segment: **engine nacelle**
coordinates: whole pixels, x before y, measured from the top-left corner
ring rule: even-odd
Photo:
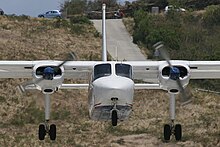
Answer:
[[[38,90],[40,90],[45,94],[51,94],[56,91],[58,90],[58,89],[62,84],[64,80],[63,74],[64,76],[64,70],[63,66],[57,67],[60,63],[59,61],[48,61],[45,65],[45,63],[40,63],[36,64],[33,68],[33,72],[34,82],[36,82],[36,84],[35,84]],[[46,79],[40,80],[43,76],[43,72],[45,68],[46,68],[49,67],[54,68],[55,72],[55,74],[52,80],[44,80]]]
[[[174,94],[178,94],[180,92],[180,88],[176,80],[171,79],[170,76],[170,69],[169,65],[165,62],[159,66],[159,82],[161,83],[161,87],[163,90],[167,90],[170,93]],[[183,62],[185,61],[181,61],[178,63],[172,64],[172,66],[178,68],[180,72],[180,77],[179,77],[181,84],[184,88],[189,84],[190,76],[190,70],[189,66],[185,63]]]

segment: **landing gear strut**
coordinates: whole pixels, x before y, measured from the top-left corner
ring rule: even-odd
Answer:
[[[170,111],[171,123],[169,124],[165,124],[164,127],[164,139],[165,141],[169,141],[172,134],[173,135],[174,135],[176,140],[179,141],[181,140],[182,136],[182,126],[180,124],[176,124],[176,126],[174,122],[175,118],[175,96],[174,94],[170,94]]]
[[[50,98],[48,94],[45,94],[45,123],[43,123],[39,125],[39,129],[38,134],[39,140],[44,140],[47,133],[49,135],[51,140],[55,140],[56,138],[56,125],[54,124],[49,125],[50,113]]]
[[[113,108],[111,112],[111,114],[112,126],[117,126],[118,116],[118,114],[116,106],[118,98],[113,98],[111,99],[113,102]]]

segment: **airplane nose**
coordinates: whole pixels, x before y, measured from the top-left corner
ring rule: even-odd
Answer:
[[[125,100],[131,97],[133,97],[134,89],[134,84],[133,80],[129,79],[130,78],[120,77],[102,77],[104,78],[97,79],[97,80],[93,82],[93,88],[95,95],[96,98],[98,99],[102,99],[111,100],[111,98],[118,98],[120,102],[120,100]]]

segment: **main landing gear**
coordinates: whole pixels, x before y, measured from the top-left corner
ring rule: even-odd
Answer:
[[[56,138],[56,125],[55,124],[51,124],[50,126],[46,123],[44,124],[40,124],[39,127],[39,140],[44,140],[47,133],[49,135],[51,140],[55,140]]]
[[[173,135],[174,135],[176,140],[179,141],[182,139],[182,126],[179,124],[174,125],[176,124],[174,124],[175,116],[175,96],[174,94],[170,94],[170,111],[171,123],[169,124],[165,124],[164,127],[164,139],[165,141],[169,141],[172,134]]]
[[[173,136],[174,134],[176,141],[180,141],[182,137],[182,128],[180,124],[172,125],[174,124],[165,124],[164,127],[164,139],[165,141],[169,141],[172,134]]]
[[[118,112],[116,106],[118,98],[113,98],[111,99],[113,102],[113,108],[111,112],[111,116],[112,126],[117,126],[118,118]]]
[[[51,140],[55,140],[56,138],[56,125],[54,124],[49,125],[50,113],[50,98],[48,94],[45,94],[45,123],[43,123],[39,125],[39,129],[38,134],[39,140],[44,140],[47,133],[49,135]]]

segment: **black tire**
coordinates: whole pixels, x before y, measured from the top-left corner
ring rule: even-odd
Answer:
[[[117,112],[118,111],[114,110],[112,112],[112,126],[117,126],[118,117]]]
[[[165,141],[169,141],[172,133],[171,130],[171,126],[167,124],[165,124],[164,127],[164,139]]]
[[[180,141],[182,138],[182,128],[180,124],[176,124],[175,126],[175,130],[173,131],[176,133],[174,133],[176,141]]]
[[[44,140],[45,138],[46,132],[45,125],[44,124],[40,124],[39,127],[39,133],[38,131],[39,140]]]
[[[54,124],[50,125],[49,135],[51,140],[55,140],[56,138],[56,126],[57,125]]]

